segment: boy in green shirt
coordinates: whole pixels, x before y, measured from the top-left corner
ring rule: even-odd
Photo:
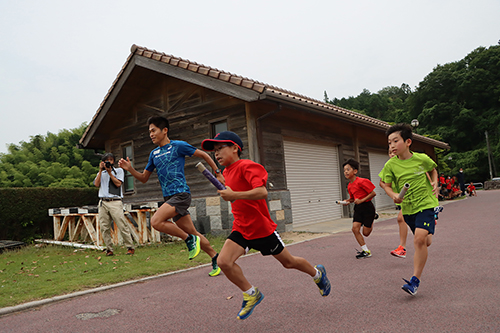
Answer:
[[[420,282],[420,278],[427,259],[428,253],[427,247],[431,245],[435,227],[434,208],[439,205],[437,198],[438,186],[436,164],[427,154],[411,152],[410,147],[412,140],[412,127],[407,124],[398,124],[390,127],[386,133],[388,138],[389,148],[397,157],[389,160],[379,174],[381,181],[385,184],[384,189],[388,196],[392,198],[396,204],[400,202],[404,219],[414,234],[414,246],[415,250],[414,261],[414,272],[412,278],[401,288],[412,295],[416,295]],[[393,185],[399,192],[406,182],[410,186],[403,199],[399,198],[399,194],[392,189]],[[428,171],[431,181],[427,177],[426,172]]]

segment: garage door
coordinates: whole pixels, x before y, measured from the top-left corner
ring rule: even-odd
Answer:
[[[376,187],[375,191],[377,196],[374,199],[374,203],[377,210],[380,210],[390,208],[396,207],[393,201],[385,192],[379,185],[380,180],[379,173],[383,168],[385,164],[389,159],[388,154],[384,153],[372,152],[367,153],[369,157],[370,171],[370,176],[371,180]]]
[[[284,144],[286,175],[287,183],[291,197],[293,224],[295,226],[304,225],[312,223],[323,222],[341,218],[341,206],[335,204],[335,200],[341,200],[340,181],[340,175],[337,147],[319,144],[300,142],[285,140]]]

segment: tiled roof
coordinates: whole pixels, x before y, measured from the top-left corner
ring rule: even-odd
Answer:
[[[131,48],[131,53],[155,60],[159,61],[194,72],[250,89],[260,93],[273,94],[291,99],[297,101],[323,108],[326,110],[337,112],[342,116],[352,117],[354,119],[364,121],[384,127],[389,127],[389,124],[383,121],[327,103],[274,86],[270,85],[244,77],[227,72],[184,59],[180,58],[153,50],[138,46],[134,44]]]
[[[309,106],[314,108],[348,120],[385,130],[391,125],[386,122],[355,112],[318,100],[302,95],[274,86],[207,66],[194,62],[133,44],[131,48],[131,53],[116,78],[87,129],[82,138],[85,137],[92,124],[96,119],[116,84],[119,79],[134,55],[140,56],[165,63],[188,71],[233,84],[256,92],[262,95],[264,100],[267,96],[289,101],[295,103]],[[416,139],[423,141],[442,148],[450,148],[446,143],[415,134]]]

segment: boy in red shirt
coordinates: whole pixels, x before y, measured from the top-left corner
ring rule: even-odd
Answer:
[[[266,183],[268,175],[263,166],[250,160],[240,158],[243,144],[239,136],[231,131],[220,132],[214,139],[207,139],[202,142],[202,149],[208,151],[214,151],[218,163],[226,167],[223,172],[225,180],[226,189],[217,191],[224,201],[231,201],[231,207],[234,218],[232,230],[218,256],[218,265],[230,281],[243,291],[243,299],[242,307],[237,316],[240,320],[246,319],[265,296],[246,279],[241,268],[236,262],[238,258],[244,255],[252,248],[260,251],[262,255],[272,255],[286,268],[293,268],[308,274],[313,278],[320,290],[321,296],[328,296],[330,292],[330,283],[327,277],[325,268],[321,265],[314,267],[304,258],[292,256],[284,244],[276,230],[277,225],[273,221],[270,216],[266,201],[267,195]]]
[[[476,189],[472,181],[469,186],[467,188],[467,193],[469,193],[469,196],[474,196],[478,195],[476,193]]]
[[[374,192],[375,186],[369,179],[362,178],[357,176],[359,168],[359,164],[355,159],[350,159],[343,164],[344,172],[345,177],[349,180],[348,191],[350,198],[344,202],[347,204],[355,202],[354,211],[352,231],[362,250],[357,253],[356,258],[359,259],[371,257],[371,252],[367,247],[364,238],[369,236],[373,229],[372,225],[375,218],[375,208],[371,200],[377,194]],[[361,228],[363,225],[363,230],[361,234]]]

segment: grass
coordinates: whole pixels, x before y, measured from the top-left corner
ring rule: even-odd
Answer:
[[[188,252],[184,242],[170,242],[172,243],[152,244],[136,247],[136,252],[133,256],[126,255],[126,248],[115,247],[114,256],[107,257],[104,252],[86,249],[78,249],[53,245],[30,245],[18,250],[6,251],[0,255],[0,308],[97,287],[188,268],[210,263],[212,259],[203,251],[193,260],[188,260]],[[219,252],[225,240],[223,237],[209,237],[212,247]],[[211,268],[207,268],[207,273]]]

